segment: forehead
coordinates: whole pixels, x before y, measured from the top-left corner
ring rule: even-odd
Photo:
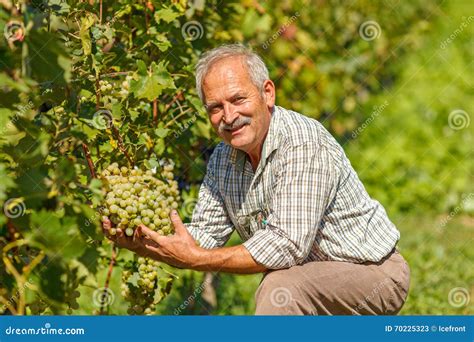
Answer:
[[[204,79],[202,87],[205,98],[210,100],[216,98],[228,96],[237,91],[246,91],[253,90],[256,88],[251,80],[243,57],[229,57],[218,61],[212,65]]]

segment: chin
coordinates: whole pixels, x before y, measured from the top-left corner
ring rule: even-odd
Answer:
[[[234,137],[236,138],[232,138],[229,140],[229,144],[234,148],[246,151],[248,146],[250,145],[250,142],[248,138],[244,137]]]

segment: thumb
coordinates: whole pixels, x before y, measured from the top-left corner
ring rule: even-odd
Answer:
[[[137,227],[137,234],[140,236],[144,236],[158,243],[160,242],[162,238],[159,234],[142,224]]]
[[[180,217],[177,211],[173,209],[170,214],[170,219],[174,227],[175,231],[175,233],[179,235],[188,233],[187,232],[187,230]]]

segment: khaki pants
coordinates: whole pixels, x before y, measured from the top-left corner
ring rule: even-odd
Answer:
[[[393,315],[398,313],[405,302],[408,292],[410,280],[410,271],[407,262],[395,248],[391,253],[378,263],[368,263],[358,264],[346,262],[328,261],[320,261],[312,262],[282,270],[269,271],[264,277],[255,295],[256,303],[256,315]]]

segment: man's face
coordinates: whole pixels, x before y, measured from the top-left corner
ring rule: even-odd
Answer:
[[[235,148],[242,150],[248,153],[261,146],[266,135],[271,118],[270,111],[274,104],[274,88],[270,90],[269,96],[264,89],[264,97],[252,82],[242,57],[230,57],[219,61],[211,67],[203,81],[202,87],[204,95],[204,100],[212,126],[223,140]],[[274,87],[270,81],[268,87]]]

